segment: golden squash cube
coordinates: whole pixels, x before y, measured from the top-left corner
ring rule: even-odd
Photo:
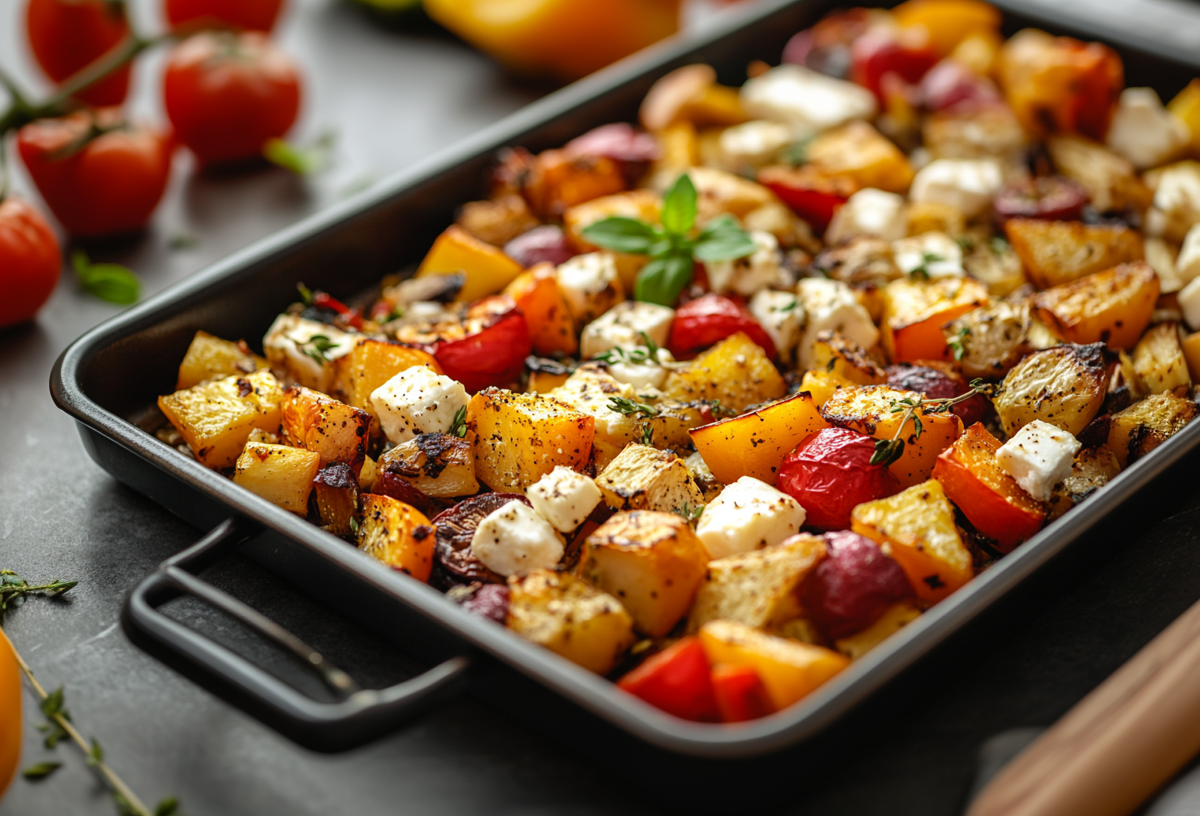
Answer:
[[[840,176],[852,178],[860,188],[874,188],[898,194],[906,193],[914,177],[914,171],[907,157],[894,143],[865,121],[853,121],[847,124],[821,134],[807,146],[807,160],[822,172],[830,176]]]
[[[887,383],[887,376],[884,370],[880,368],[861,346],[838,333],[839,332],[818,332],[813,346],[812,369],[833,374],[843,380],[860,385],[873,385]]]
[[[187,443],[198,460],[208,467],[215,469],[230,467],[237,461],[252,430],[258,429],[273,433],[278,431],[282,418],[283,387],[269,370],[262,370],[242,376],[232,376],[191,387],[158,399],[158,406]]]
[[[1158,276],[1148,264],[1140,261],[1121,265],[1036,293],[1032,301],[1036,316],[1067,342],[1083,344],[1101,342],[1106,343],[1110,349],[1129,349],[1135,344],[1149,324],[1160,292]]]
[[[1006,223],[1005,230],[1011,245],[1021,260],[1031,281],[1039,288],[1047,288],[1067,283],[1123,263],[1143,260],[1144,253],[1141,235],[1135,230],[1122,226],[1089,225],[1078,221],[1056,221],[1037,219],[1013,218]]]
[[[967,583],[974,575],[972,555],[960,538],[955,521],[954,511],[939,482],[931,479],[890,497],[858,505],[852,512],[852,530],[876,542],[901,565],[919,598],[928,603],[936,603]]]
[[[284,509],[303,516],[307,514],[309,496],[313,487],[313,480],[320,468],[320,458],[317,453],[303,449],[280,445],[248,441],[237,460],[233,481]]]
[[[914,362],[920,360],[948,360],[952,357],[941,327],[964,314],[990,303],[986,286],[970,277],[946,277],[933,280],[914,280],[906,278],[893,281],[884,288],[884,300],[882,344],[891,362]]]
[[[475,434],[475,464],[477,478],[493,490],[499,492],[521,492],[559,465],[579,471],[586,467],[595,433],[595,421],[593,417],[547,396],[515,393],[490,386],[474,395],[467,406],[467,421],[469,432]]]
[[[283,439],[289,444],[319,452],[323,467],[332,462],[345,462],[356,476],[360,470],[366,457],[366,445],[372,419],[368,413],[319,392],[300,386],[291,386],[285,391],[282,406]]]
[[[838,651],[853,660],[857,660],[891,636],[919,617],[922,612],[909,602],[900,602],[890,607],[871,625],[865,629],[850,636],[834,641]]]
[[[1182,335],[1179,324],[1173,322],[1159,323],[1147,330],[1135,347],[1132,356],[1133,368],[1143,393],[1150,394],[1172,391],[1182,396],[1190,391],[1192,380],[1181,343]]]
[[[404,572],[426,583],[431,573],[436,539],[435,528],[428,518],[411,506],[388,496],[369,494],[363,499],[362,520],[357,530],[358,549],[394,569]]]
[[[667,378],[663,390],[671,398],[684,402],[716,400],[724,407],[738,413],[744,411],[748,406],[780,398],[787,392],[786,383],[765,352],[744,333],[739,332],[718,343],[695,359],[685,368],[674,371]]]
[[[639,444],[629,444],[598,475],[595,480],[608,506],[617,510],[649,510],[669,512],[682,512],[703,503],[702,493],[696,485],[686,465],[673,451],[666,451]]]
[[[635,640],[632,618],[616,598],[592,587],[572,575],[543,569],[508,579],[510,594],[506,626],[517,634],[597,674],[608,673]]]
[[[369,338],[363,338],[345,355],[335,360],[333,364],[333,391],[336,396],[353,407],[375,414],[370,399],[371,394],[397,374],[413,366],[422,365],[439,375],[443,373],[441,367],[431,355],[424,351],[388,341]]]
[[[612,410],[611,401],[614,397],[637,401],[638,397],[633,386],[618,381],[599,363],[583,363],[559,386],[546,395],[594,419],[594,447],[597,468],[604,468],[628,444],[641,435],[638,418]]]
[[[803,392],[741,416],[721,420],[692,430],[691,441],[712,473],[724,484],[730,484],[743,476],[750,476],[771,485],[776,483],[780,466],[784,458],[804,440],[828,426],[811,394]]]
[[[674,513],[635,511],[617,513],[586,538],[580,564],[580,574],[596,587],[617,597],[632,617],[637,629],[652,637],[664,637],[688,611],[706,571],[708,553],[687,521]]]
[[[498,293],[523,271],[522,266],[498,248],[479,240],[457,225],[452,225],[439,236],[419,266],[416,277],[440,274],[465,273],[466,280],[455,300],[462,303],[472,303],[490,295]]]
[[[1145,455],[1182,429],[1195,418],[1199,410],[1195,402],[1168,392],[1152,395],[1112,416],[1108,439],[1108,443],[1123,469]]]
[[[189,388],[208,380],[220,377],[244,375],[270,366],[266,359],[253,353],[244,341],[234,342],[217,337],[202,331],[197,331],[190,344],[179,369],[176,387],[177,391]]]

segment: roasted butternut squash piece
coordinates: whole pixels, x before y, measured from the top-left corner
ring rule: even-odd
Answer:
[[[544,220],[560,220],[564,212],[574,206],[593,199],[623,191],[627,186],[620,164],[608,158],[591,156],[574,156],[563,150],[546,150],[539,154],[531,166],[522,186],[523,191],[535,214]]]
[[[1172,391],[1184,397],[1191,388],[1192,381],[1181,343],[1182,333],[1177,322],[1159,323],[1147,330],[1135,347],[1132,356],[1132,365],[1140,386],[1141,394],[1151,394]]]
[[[222,339],[202,331],[197,331],[190,344],[179,369],[176,390],[183,390],[214,378],[243,375],[270,367],[267,360],[251,351],[245,341],[234,342]]]
[[[869,123],[857,120],[823,133],[809,144],[806,152],[808,161],[830,176],[842,176],[850,178],[861,188],[873,188],[900,194],[906,193],[914,177],[914,171],[907,157],[893,142],[885,137]]]
[[[648,510],[670,512],[681,512],[698,507],[703,501],[702,496],[683,461],[673,451],[659,450],[642,444],[629,444],[596,476],[596,483],[609,507],[619,510]]]
[[[901,279],[891,282],[884,288],[883,345],[889,359],[895,362],[911,362],[919,360],[951,360],[951,352],[943,335],[942,326],[967,312],[988,304],[989,298],[986,288],[979,282],[967,277],[949,277],[932,280]]]
[[[476,437],[475,452],[476,474],[478,479],[496,492],[521,492],[559,465],[581,471],[590,456],[595,429],[594,418],[552,398],[531,394],[519,394],[490,386],[473,396],[467,408],[468,429]]]
[[[573,246],[581,253],[595,252],[600,249],[583,238],[582,232],[588,226],[607,217],[620,216],[635,218],[648,223],[658,223],[661,201],[658,195],[648,190],[639,189],[600,197],[568,208],[563,214],[564,231]],[[614,253],[617,270],[625,292],[633,292],[637,274],[648,260],[646,256],[623,253]]]
[[[348,404],[371,414],[375,414],[370,398],[371,394],[394,376],[411,367],[420,365],[429,368],[436,374],[443,374],[442,369],[433,357],[425,351],[388,341],[370,338],[361,338],[348,353],[334,361],[333,386],[334,394]]]
[[[1132,163],[1100,144],[1075,135],[1056,135],[1047,140],[1046,147],[1058,173],[1076,182],[1088,193],[1092,206],[1102,213],[1123,211],[1130,209],[1142,213],[1150,206],[1152,192],[1138,174]]]
[[[632,617],[637,629],[652,637],[664,637],[687,612],[705,575],[708,553],[688,522],[677,514],[647,511],[617,513],[587,537],[581,559],[580,574],[596,587],[617,597]]]
[[[1062,345],[1034,353],[1017,364],[1006,376],[993,402],[1005,434],[1010,437],[1031,421],[1040,420],[1077,435],[1094,419],[1103,404],[1107,391],[1107,356],[1101,343],[1086,346]]]
[[[577,332],[570,310],[559,288],[553,265],[544,262],[519,275],[504,289],[504,294],[513,298],[517,306],[524,314],[530,330],[531,340],[535,354],[574,356],[578,350]]]
[[[816,337],[813,346],[813,358],[812,369],[833,374],[843,380],[860,385],[886,384],[888,375],[870,357],[862,347],[837,332],[820,332]]]
[[[1047,514],[1046,506],[1032,498],[998,464],[995,453],[1002,445],[980,422],[965,430],[955,443],[938,457],[933,476],[942,486],[946,495],[967,517],[979,532],[996,541],[1001,551],[1008,552],[1040,530]]]
[[[508,628],[528,640],[552,651],[592,672],[604,674],[610,671],[635,639],[632,618],[616,598],[591,586],[567,573],[539,569],[524,576],[513,576],[508,579],[510,595],[506,624]]]
[[[639,400],[632,386],[617,381],[601,363],[585,363],[578,367],[561,386],[550,391],[547,396],[593,418],[594,426],[593,448],[596,467],[603,470],[627,444],[640,437],[639,418],[613,410],[612,398]]]
[[[918,597],[928,603],[936,603],[967,583],[974,575],[972,556],[958,534],[953,509],[939,482],[933,479],[911,487],[894,496],[861,504],[852,511],[852,530],[880,544],[903,568]]]
[[[905,416],[900,399],[920,400],[923,396],[915,392],[901,391],[885,386],[841,388],[832,395],[821,410],[821,414],[830,425],[853,429],[879,439],[892,439],[898,431],[901,419]],[[919,437],[911,420],[905,423],[904,449],[899,459],[888,467],[902,488],[929,480],[940,454],[952,445],[962,431],[962,421],[951,412],[935,413],[922,409],[918,414],[923,427]],[[893,411],[898,405],[901,411]]]
[[[809,393],[817,407],[822,407],[837,390],[848,387],[854,387],[854,384],[826,371],[816,370],[808,370],[803,376],[799,390],[800,393]]]
[[[460,272],[466,274],[466,281],[455,299],[459,302],[471,303],[489,295],[497,294],[523,271],[521,265],[498,248],[477,239],[458,225],[452,225],[440,235],[423,260],[416,273],[417,277]]]
[[[314,478],[320,468],[320,458],[317,453],[303,449],[280,445],[248,441],[236,463],[234,482],[284,509],[302,516],[307,513],[309,496],[312,490]]]
[[[682,402],[719,401],[722,406],[739,413],[750,405],[781,398],[786,392],[786,384],[766,353],[744,333],[738,332],[717,344],[694,360],[686,368],[674,371],[668,377],[663,390],[669,396]]]
[[[406,573],[423,582],[427,582],[432,570],[435,541],[435,528],[427,517],[409,505],[385,495],[369,494],[363,498],[363,517],[358,529],[358,548],[392,568]]]
[[[1152,395],[1112,416],[1108,439],[1108,444],[1123,469],[1160,445],[1194,419],[1198,411],[1196,403],[1191,400],[1166,392]]]
[[[204,383],[158,398],[158,406],[187,443],[198,460],[207,467],[218,469],[233,466],[239,457],[252,430],[258,429],[273,433],[278,431],[282,418],[283,388],[270,371],[262,370],[242,376],[232,376]]]
[[[702,426],[691,431],[691,441],[713,474],[724,484],[730,484],[745,475],[773,485],[776,481],[779,467],[785,457],[799,444],[828,425],[811,394],[803,392],[746,414]]]
[[[921,613],[919,609],[909,602],[901,602],[890,607],[870,626],[858,633],[835,641],[835,645],[838,651],[852,660],[857,660],[891,636],[919,617]]]
[[[965,377],[994,380],[1003,376],[1023,357],[1032,350],[1029,339],[1031,317],[1027,305],[999,301],[968,312],[943,326],[942,333]]]
[[[782,709],[797,702],[818,688],[849,665],[849,660],[836,652],[822,647],[770,635],[733,621],[713,620],[701,627],[699,636],[710,663],[752,667],[756,671],[776,708]]]
[[[1104,342],[1111,349],[1129,349],[1135,344],[1149,324],[1159,293],[1158,277],[1150,266],[1143,261],[1118,266],[1038,293],[1033,298],[1033,307],[1038,317],[1058,335],[1068,342],[1082,344]]]
[[[356,476],[365,460],[367,442],[372,417],[366,412],[313,390],[299,386],[292,386],[285,391],[282,403],[282,431],[284,440],[289,444],[318,452],[321,456],[322,466],[339,461],[348,464]]]
[[[446,498],[473,495],[479,491],[479,484],[476,478],[473,435],[463,439],[443,433],[420,434],[413,439],[392,448],[381,455],[377,464],[378,471],[404,480],[427,496]]]
[[[1055,221],[1036,219],[1013,218],[1004,225],[1008,240],[1021,260],[1030,279],[1039,288],[1047,288],[1071,282],[1100,271],[1109,269],[1123,263],[1142,260],[1144,252],[1140,233],[1124,226],[1089,225],[1076,221]]]
[[[1055,520],[1089,497],[1097,490],[1105,485],[1120,473],[1121,466],[1116,456],[1106,443],[1093,448],[1086,448],[1078,453],[1073,463],[1071,475],[1053,487],[1053,493],[1049,506],[1049,520]]]

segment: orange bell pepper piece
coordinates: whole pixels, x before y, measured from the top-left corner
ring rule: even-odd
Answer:
[[[712,684],[721,721],[727,723],[748,721],[766,716],[775,711],[769,695],[756,669],[750,666],[717,665],[712,671]]]
[[[782,460],[808,437],[829,426],[809,393],[799,393],[794,396],[742,416],[725,419],[689,431],[693,443],[712,472],[722,483],[729,484],[744,476],[751,476],[774,486]]]
[[[980,32],[991,33],[998,32],[1001,20],[1000,12],[988,3],[977,0],[909,0],[892,9],[897,22],[902,28],[923,27],[929,35],[931,45],[938,58],[947,57],[966,37]]]
[[[522,272],[521,265],[496,247],[478,240],[457,225],[452,225],[438,237],[418,268],[417,277],[441,274],[465,273],[467,279],[455,300],[470,303],[499,292]]]
[[[571,357],[578,351],[578,341],[575,325],[568,307],[559,289],[553,265],[548,263],[539,264],[520,275],[502,293],[511,296],[524,314],[529,328],[534,352],[543,356],[553,356],[556,352]]]

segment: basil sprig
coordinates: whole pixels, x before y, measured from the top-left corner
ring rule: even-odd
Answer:
[[[664,197],[661,215],[661,226],[627,216],[612,216],[593,223],[582,231],[583,238],[594,245],[616,252],[645,255],[652,258],[640,271],[636,280],[634,294],[636,300],[673,306],[684,288],[692,281],[694,261],[715,262],[732,260],[750,255],[758,248],[750,235],[728,214],[711,220],[695,237],[691,237],[698,211],[696,188],[685,172],[678,178]]]

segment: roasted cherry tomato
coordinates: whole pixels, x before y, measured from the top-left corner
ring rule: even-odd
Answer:
[[[170,53],[164,79],[165,109],[178,137],[204,163],[219,163],[258,157],[268,139],[285,136],[298,115],[301,93],[299,76],[293,61],[259,32],[198,34],[184,41]]]
[[[782,165],[766,167],[758,174],[757,181],[772,191],[799,216],[810,224],[815,230],[824,233],[837,209],[858,189],[852,180],[843,176],[830,176],[822,173],[811,165],[795,168]]]
[[[925,74],[919,85],[918,96],[922,105],[932,111],[970,112],[993,106],[1000,102],[999,92],[989,80],[976,74],[960,63],[951,59],[941,61]]]
[[[1027,179],[1010,185],[999,192],[993,200],[994,214],[997,221],[1003,223],[1012,218],[1030,218],[1046,220],[1078,220],[1082,218],[1084,207],[1089,201],[1088,194],[1075,182],[1059,176]]]
[[[856,39],[851,46],[852,67],[850,76],[855,82],[872,91],[881,102],[883,101],[883,77],[891,73],[910,84],[918,83],[937,61],[927,33],[922,29],[899,29],[877,26],[871,28]]]
[[[875,450],[874,439],[859,432],[841,428],[826,428],[808,438],[785,457],[780,467],[776,488],[796,499],[806,511],[805,525],[819,529],[836,530],[849,528],[852,510],[859,504],[889,496],[898,491],[897,484],[886,466],[869,464]]]
[[[686,358],[738,332],[743,332],[773,358],[777,352],[774,343],[759,323],[752,316],[744,304],[730,297],[709,293],[690,301],[679,308],[674,319],[668,341],[668,349],[679,359]]]
[[[0,300],[0,328],[18,324],[32,319],[51,294],[60,276],[62,264],[61,250],[53,232],[43,217],[25,201],[12,197],[0,200],[0,290],[5,294]]]
[[[165,16],[172,29],[186,24],[200,28],[234,27],[238,29],[268,32],[272,29],[283,5],[283,0],[165,0],[164,9]]]
[[[129,26],[125,14],[125,4],[108,0],[30,0],[27,7],[26,20],[30,48],[40,67],[55,83],[62,83],[119,45],[129,34]],[[126,65],[78,95],[80,100],[94,106],[120,105],[127,97],[131,66]]]
[[[715,667],[712,672],[712,684],[719,714],[721,721],[726,723],[741,722],[757,719],[775,712],[775,708],[756,669],[750,666],[738,666],[722,664]]]
[[[718,715],[710,666],[700,641],[693,637],[685,637],[663,651],[651,657],[617,682],[619,688],[642,699],[660,709],[683,719],[695,721],[717,721]]]
[[[887,367],[886,372],[888,378],[887,385],[895,389],[919,392],[929,399],[945,399],[959,396],[969,391],[969,386],[948,362],[927,360],[919,363],[898,363]],[[977,396],[951,407],[951,411],[959,416],[966,427],[982,420],[986,414],[988,403],[982,395]]]
[[[171,166],[171,141],[168,134],[125,120],[118,108],[82,111],[61,118],[38,120],[22,128],[17,135],[18,152],[47,205],[68,232],[76,236],[96,236],[130,232],[143,227],[151,217],[166,188]]]
[[[425,349],[435,357],[446,375],[461,382],[469,392],[475,393],[490,385],[507,386],[519,379],[524,369],[524,361],[532,352],[532,341],[527,321],[511,297],[501,295],[486,298],[470,306],[459,321],[404,327],[397,335],[398,340]]]
[[[905,572],[895,560],[883,552],[877,544],[854,532],[840,531],[825,534],[827,556],[805,581],[805,609],[828,638],[835,639],[845,637],[865,629],[873,623],[892,605],[913,598],[913,591]]]

